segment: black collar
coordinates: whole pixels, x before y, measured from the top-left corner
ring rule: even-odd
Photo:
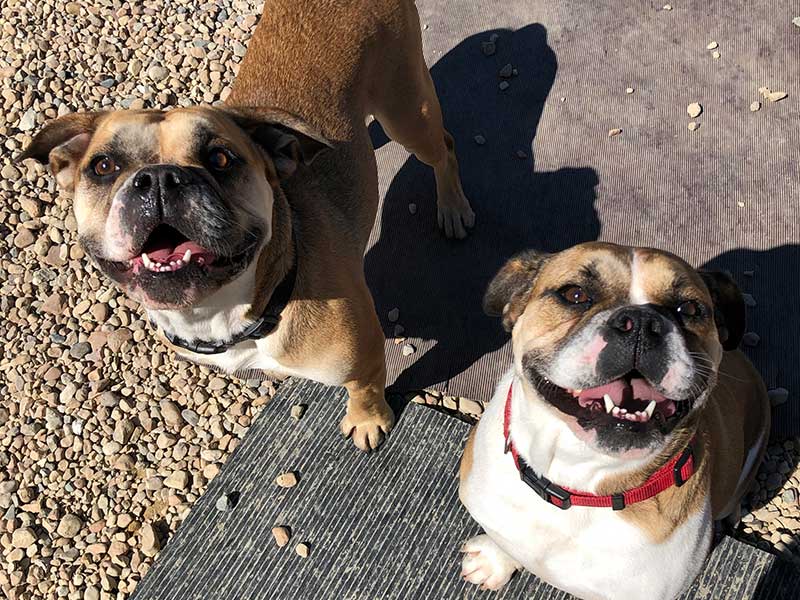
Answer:
[[[188,341],[165,331],[164,335],[171,344],[197,354],[209,355],[220,354],[244,341],[260,339],[271,333],[279,324],[282,312],[291,298],[295,285],[297,270],[297,255],[295,252],[295,262],[284,278],[275,289],[261,316],[241,332],[228,341],[221,341],[215,342],[199,340]]]

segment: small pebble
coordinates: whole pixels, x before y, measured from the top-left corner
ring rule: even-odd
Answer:
[[[631,87],[629,87],[625,89],[626,94],[630,94],[629,95],[634,93],[635,89]]]
[[[517,150],[516,153],[517,158],[522,159],[524,159],[528,157],[528,153],[522,150]]]
[[[665,4],[663,7],[663,10],[666,11],[670,11],[674,8],[669,4]]]
[[[696,118],[702,113],[703,109],[701,104],[696,102],[692,102],[687,107],[687,113],[690,118]]]
[[[484,145],[486,143],[486,139],[483,135],[477,134],[479,135],[475,135],[473,139],[474,139],[475,143],[480,146]]]
[[[619,135],[624,131],[620,128],[613,128],[615,129],[610,129],[608,132],[608,137],[614,137]]]
[[[695,131],[696,130],[700,127],[699,123],[695,121],[691,121],[688,125],[688,129],[691,131]]]
[[[713,50],[719,47],[718,43],[715,41],[711,41],[706,47],[707,50]]]
[[[299,543],[295,548],[296,553],[302,558],[306,558],[309,556],[310,550],[309,546],[305,543]]]
[[[222,512],[228,512],[233,508],[234,504],[231,498],[228,494],[222,494],[215,503],[215,507],[217,511]]]
[[[757,333],[753,332],[746,332],[743,337],[742,340],[745,346],[754,347],[758,345],[760,341],[760,337]]]
[[[302,404],[296,404],[291,407],[290,412],[291,418],[298,421],[302,418],[306,410],[306,405]]]
[[[416,214],[417,210],[417,205],[414,203],[409,203],[408,208],[410,214],[412,215]]]
[[[755,307],[757,304],[754,298],[751,294],[747,293],[743,293],[742,295],[745,305],[749,307]]]
[[[750,104],[749,108],[751,112],[755,112],[759,110],[761,107],[761,102],[757,101],[755,101]]]
[[[768,395],[770,402],[773,407],[779,406],[787,402],[789,395],[789,391],[785,388],[780,387],[768,390]]]
[[[291,536],[291,532],[289,528],[284,526],[277,526],[273,527],[271,531],[276,543],[278,547],[283,547],[287,545],[289,541]]]
[[[393,308],[388,312],[387,316],[390,323],[394,323],[398,321],[400,313],[399,308]]]
[[[499,72],[499,76],[502,78],[506,78],[507,79],[512,77],[513,75],[513,70],[514,72],[513,66],[509,63],[504,66]]]
[[[403,356],[409,356],[415,353],[416,349],[412,344],[405,343],[402,347],[401,351]]]
[[[501,91],[503,91],[507,90],[510,86],[509,82],[507,81],[501,81],[498,86]]]
[[[275,482],[279,487],[286,488],[291,488],[298,484],[298,480],[297,475],[293,472],[289,471],[281,474],[276,477]]]
[[[481,47],[483,54],[488,57],[494,55],[496,51],[496,46],[494,41],[485,41],[487,42],[482,42]]]
[[[712,58],[714,59],[718,59],[721,57],[721,53],[719,51],[716,51],[712,52]]]
[[[788,93],[781,91],[776,91],[774,92],[769,92],[766,97],[771,102],[777,102],[784,99],[788,97]]]

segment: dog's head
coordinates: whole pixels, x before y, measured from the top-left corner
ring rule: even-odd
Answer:
[[[680,258],[663,251],[595,242],[583,244],[553,255],[527,251],[511,259],[492,280],[483,302],[487,314],[501,316],[506,329],[512,331],[515,367],[524,380],[578,435],[602,451],[613,453],[660,448],[674,429],[702,406],[715,384],[723,351],[737,348],[744,331],[745,308],[741,294],[729,275],[696,271]]]
[[[281,178],[289,176],[301,162],[308,163],[327,143],[291,116],[198,107],[165,111],[130,111],[79,113],[61,117],[47,124],[20,157],[48,163],[60,187],[72,193],[80,243],[102,270],[148,309],[190,307],[238,276],[254,262],[272,235],[273,206]]]

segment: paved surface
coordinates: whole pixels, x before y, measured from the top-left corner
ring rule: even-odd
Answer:
[[[464,423],[419,405],[408,405],[385,446],[373,457],[362,454],[340,439],[336,425],[345,397],[343,391],[300,380],[289,380],[263,412],[243,441],[134,593],[135,600],[190,600],[343,599],[356,600],[485,598],[563,600],[572,598],[526,575],[517,576],[501,594],[487,594],[460,580],[459,543],[478,530],[457,499],[457,465],[468,428]],[[788,599],[797,582],[797,571],[769,555],[727,537],[685,599],[757,598]],[[300,475],[297,486],[286,490],[274,484],[275,476],[290,469]],[[270,532],[277,525],[290,527],[293,533],[288,546],[278,548]],[[223,493],[237,499],[234,509],[220,513],[214,505]],[[289,416],[292,404],[308,404],[306,415],[296,424]],[[309,544],[310,556],[303,560],[293,549],[300,541]]]
[[[401,391],[431,386],[466,398],[487,399],[495,380],[511,361],[507,341],[498,322],[483,315],[479,303],[488,280],[507,257],[526,247],[557,251],[579,242],[597,239],[669,249],[700,265],[729,270],[758,304],[749,311],[750,328],[761,336],[759,347],[746,349],[771,387],[789,388],[791,399],[775,413],[775,432],[800,435],[800,348],[796,340],[800,325],[800,249],[800,176],[797,165],[800,119],[800,29],[790,22],[797,14],[797,5],[761,1],[682,1],[666,12],[660,3],[593,2],[590,10],[581,2],[521,2],[418,0],[426,57],[441,100],[447,127],[455,137],[466,191],[478,218],[474,235],[462,243],[448,242],[436,231],[433,175],[395,143],[384,144],[377,152],[384,203],[366,260],[368,277],[388,336],[394,329],[385,317],[391,308],[400,308],[400,321],[418,352],[406,358],[392,341],[387,343],[392,378]],[[704,107],[695,132],[688,129],[687,105],[697,101]],[[509,63],[519,70],[506,91],[499,90],[500,70]],[[757,90],[764,85],[790,94],[779,102],[765,101]],[[495,55],[484,56],[480,44],[498,33]],[[377,125],[372,126],[376,145],[386,142]],[[706,45],[716,41],[721,58],[715,59]],[[749,111],[754,100],[763,103],[758,113]],[[607,137],[613,128],[623,129],[619,136]],[[475,135],[482,135],[487,143],[478,146]],[[409,212],[408,203],[417,204],[416,215]]]

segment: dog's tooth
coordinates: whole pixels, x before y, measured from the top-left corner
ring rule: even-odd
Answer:
[[[619,409],[621,414],[627,414],[627,409],[623,408],[621,408]]]
[[[171,267],[175,267],[176,263],[176,261],[170,261],[169,264]]]
[[[183,262],[188,264],[190,260],[192,254],[190,249],[187,249],[185,253],[182,258]]]
[[[184,261],[181,259],[177,259],[179,260],[175,261],[175,266],[176,270],[182,268],[184,265]]]
[[[651,400],[647,407],[645,408],[644,413],[645,413],[648,420],[651,418],[653,414],[656,407],[656,402],[655,400]]]
[[[614,406],[611,411],[611,414],[614,416],[618,416],[622,413],[621,412],[619,408],[620,407]]]
[[[142,262],[144,263],[145,267],[150,268],[152,262],[146,253],[142,253],[141,256]]]
[[[615,405],[609,394],[605,394],[603,397],[606,412],[610,414],[615,406]]]

